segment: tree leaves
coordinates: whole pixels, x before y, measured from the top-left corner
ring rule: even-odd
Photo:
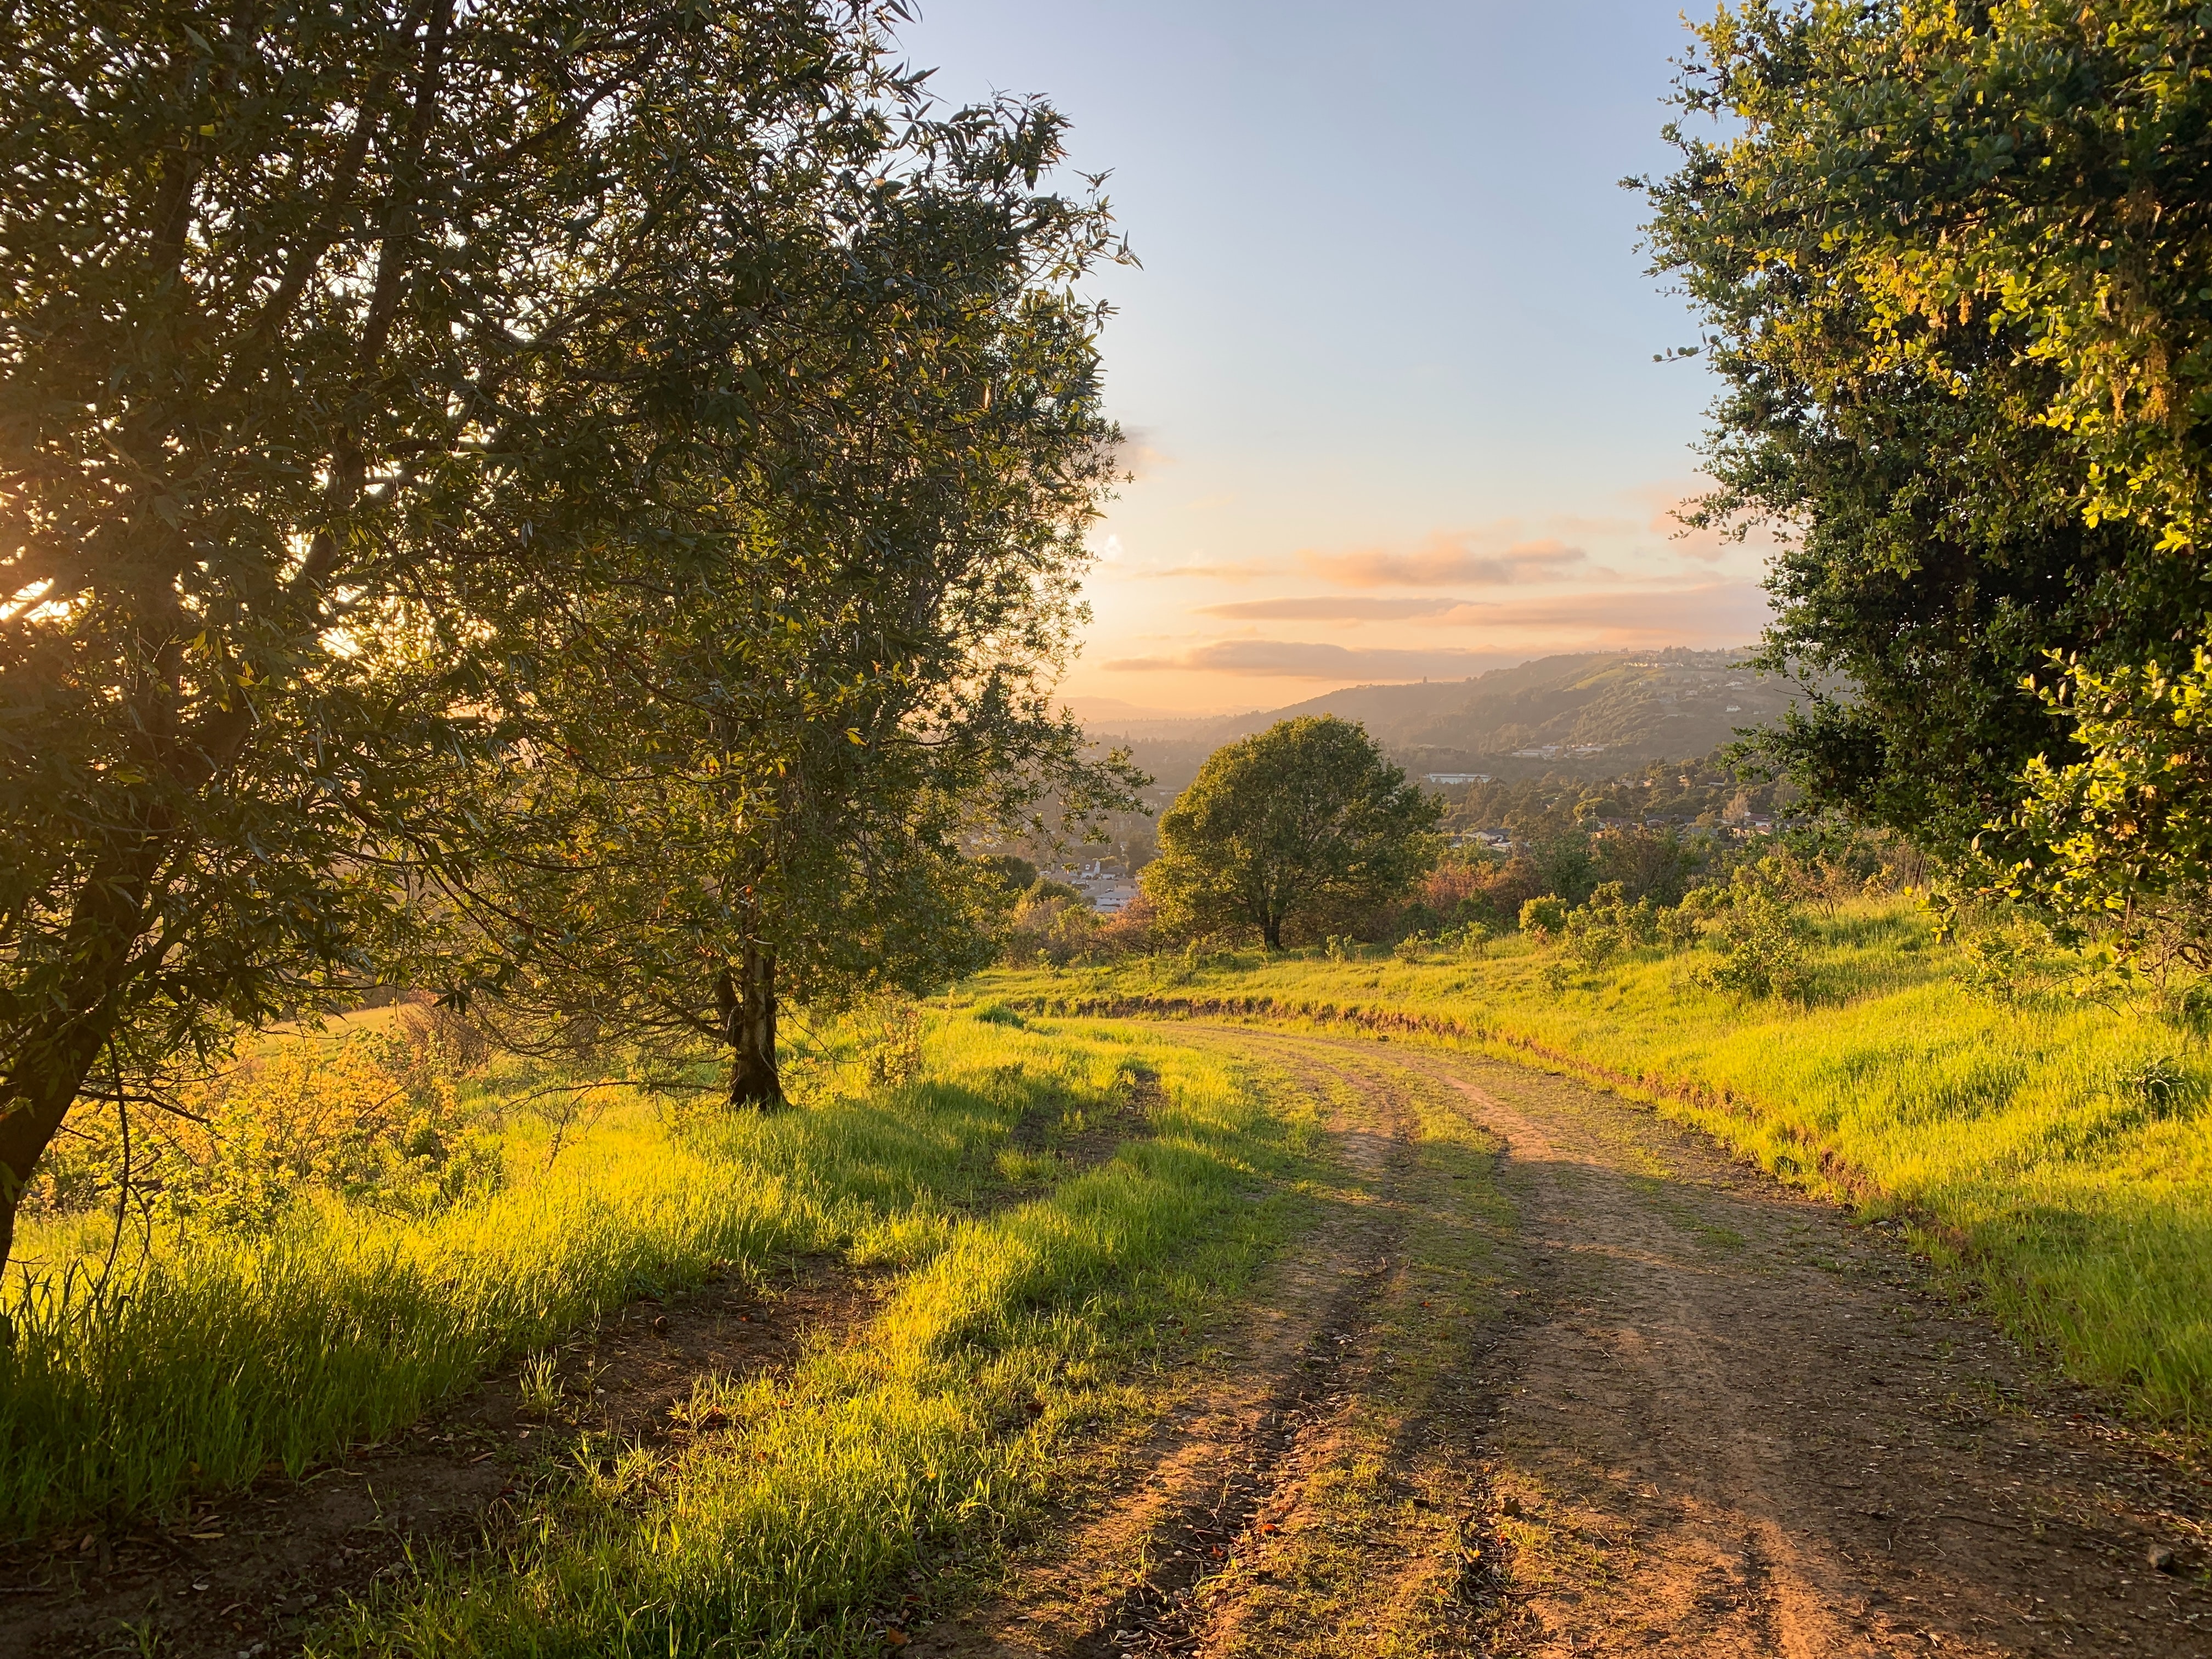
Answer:
[[[1778,606],[1765,660],[1847,675],[1849,697],[1816,696],[1763,744],[1822,805],[1840,805],[1956,857],[1991,824],[2010,828],[2029,760],[2079,756],[2069,722],[2035,694],[2054,681],[2049,652],[2081,650],[2104,664],[2138,659],[2191,627],[2209,599],[2197,547],[2208,524],[2203,420],[2212,410],[2212,307],[2198,295],[2212,216],[2201,174],[2212,149],[2212,93],[2201,71],[2203,31],[2179,9],[2106,0],[2085,6],[1761,3],[1725,13],[1699,31],[1708,58],[1681,84],[1684,111],[1725,118],[1726,136],[1704,140],[1675,130],[1683,165],[1652,190],[1656,259],[1704,311],[1723,389],[1707,454],[1718,484],[1691,519],[1712,528],[1765,520],[1783,536],[1770,582]]]
[[[1266,732],[1213,752],[1195,780],[1159,821],[1160,856],[1140,875],[1145,892],[1158,909],[1164,931],[1197,933],[1257,931],[1271,948],[1281,948],[1286,924],[1313,933],[1406,892],[1436,861],[1438,847],[1432,832],[1443,808],[1387,759],[1362,727],[1328,715],[1280,721]]]

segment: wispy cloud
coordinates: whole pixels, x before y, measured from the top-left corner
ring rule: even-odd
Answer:
[[[1711,477],[1693,477],[1623,490],[1621,495],[1649,510],[1646,532],[1664,538],[1669,552],[1678,558],[1709,565],[1716,565],[1742,545],[1762,553],[1772,546],[1774,538],[1768,526],[1754,526],[1741,541],[1722,530],[1687,527],[1678,515],[1692,508],[1699,499],[1715,486]]]
[[[1347,622],[1389,621],[1442,615],[1468,602],[1450,598],[1391,599],[1332,596],[1243,601],[1198,607],[1196,613],[1238,620],[1299,620]]]
[[[1249,561],[1191,564],[1146,569],[1127,569],[1120,574],[1142,579],[1174,579],[1188,578],[1242,582],[1279,574],[1278,568],[1267,561]]]
[[[1352,587],[1443,586],[1449,584],[1506,586],[1559,579],[1588,562],[1585,550],[1551,538],[1524,542],[1487,551],[1479,546],[1480,532],[1437,535],[1412,550],[1362,550],[1338,554],[1303,551],[1299,560],[1308,570],[1336,585]]]
[[[1346,684],[1364,681],[1402,681],[1426,678],[1465,678],[1524,659],[1528,652],[1460,649],[1350,648],[1328,643],[1235,640],[1214,642],[1175,656],[1121,659],[1103,664],[1106,670],[1121,672],[1204,672],[1242,676],[1335,680]]]
[[[1706,582],[1696,586],[1611,589],[1501,602],[1462,601],[1425,618],[1430,626],[1581,630],[1609,643],[1673,642],[1688,637],[1749,637],[1765,625],[1769,606],[1762,590],[1748,583]]]

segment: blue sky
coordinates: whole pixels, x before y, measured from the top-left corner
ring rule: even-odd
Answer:
[[[1102,557],[1089,589],[1097,617],[1065,688],[1079,709],[1111,701],[1180,713],[1274,706],[1345,683],[1463,675],[1558,649],[1747,641],[1761,620],[1757,550],[1677,538],[1665,510],[1695,487],[1694,444],[1712,386],[1699,365],[1651,360],[1696,336],[1686,310],[1646,274],[1638,237],[1642,201],[1618,181],[1668,167],[1663,99],[1690,41],[1676,6],[1645,0],[1279,4],[1149,0],[927,0],[901,40],[947,100],[1040,92],[1073,118],[1074,165],[1113,173],[1108,191],[1144,268],[1106,272],[1097,289],[1120,308],[1105,342],[1110,395],[1137,474],[1092,538]]]

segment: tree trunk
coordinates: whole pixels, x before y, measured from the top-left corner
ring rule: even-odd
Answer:
[[[79,1032],[52,1032],[62,1041],[46,1042],[51,1060],[21,1082],[9,1081],[4,1113],[0,1113],[0,1273],[3,1273],[12,1252],[16,1216],[22,1194],[43,1153],[58,1131],[98,1053],[112,1019],[81,1020]]]
[[[76,966],[50,1009],[9,1031],[0,1079],[0,1275],[9,1260],[21,1198],[45,1151],[55,1137],[120,1015],[135,948],[143,925],[149,884],[165,838],[149,835],[123,852],[102,859],[80,890],[66,938]]]
[[[1264,942],[1268,951],[1279,952],[1283,948],[1281,939],[1282,919],[1270,913],[1265,919],[1262,928]]]
[[[729,1100],[732,1106],[768,1110],[785,1104],[777,1069],[775,968],[774,951],[750,942],[742,951],[735,974],[724,972],[720,1000],[726,1040],[732,1050]]]

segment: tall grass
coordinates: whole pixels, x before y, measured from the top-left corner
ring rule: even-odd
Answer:
[[[974,1551],[1037,1510],[1079,1430],[1132,1409],[1131,1387],[1170,1317],[1195,1320],[1242,1284],[1267,1244],[1284,1231],[1293,1200],[1264,1192],[1299,1169],[1311,1121],[1271,1106],[1223,1062],[1124,1030],[1042,1034],[1027,1039],[1032,1052],[1144,1066],[1159,1077],[1148,1136],[1126,1142],[1105,1165],[1064,1178],[1050,1194],[990,1216],[947,1218],[860,1340],[817,1347],[786,1383],[709,1382],[695,1403],[694,1422],[723,1423],[675,1452],[641,1447],[594,1462],[536,1496],[538,1520],[496,1556],[434,1565],[421,1581],[358,1609],[314,1651],[355,1654],[606,1656],[878,1654],[920,1567],[957,1535]]]
[[[1106,1100],[1127,1084],[1097,1054],[1057,1049],[1016,1030],[957,1020],[935,1037],[931,1078],[902,1089],[783,1114],[672,1121],[638,1100],[616,1107],[547,1168],[544,1133],[509,1127],[514,1179],[506,1189],[421,1220],[397,1218],[326,1196],[297,1205],[275,1230],[240,1234],[169,1224],[102,1288],[66,1224],[27,1237],[25,1251],[51,1266],[10,1285],[14,1342],[0,1352],[0,1532],[21,1537],[93,1516],[121,1517],[170,1506],[186,1493],[242,1484],[275,1463],[295,1474],[343,1445],[381,1437],[489,1369],[642,1293],[682,1290],[720,1268],[752,1273],[794,1252],[838,1251],[889,1259],[938,1247],[955,1209],[994,1180],[993,1158],[1023,1113],[1044,1103]]]
[[[1468,959],[1344,963],[1247,957],[1210,967],[1145,963],[1059,975],[994,973],[979,988],[982,995],[1072,1008],[1133,997],[1343,1018],[1410,1016],[1510,1058],[1577,1070],[1699,1126],[1783,1177],[1924,1222],[1923,1242],[1978,1275],[2001,1315],[2087,1381],[2127,1394],[2147,1413],[2203,1431],[2212,1428],[2212,1071],[2202,1045],[2143,1006],[2110,1006],[2039,994],[2006,1002],[1965,988],[1960,954],[1936,945],[1909,905],[1893,901],[1854,904],[1817,921],[1810,1004],[1737,998],[1701,985],[1693,969],[1711,953],[1643,951],[1547,986],[1548,953],[1519,939]]]

